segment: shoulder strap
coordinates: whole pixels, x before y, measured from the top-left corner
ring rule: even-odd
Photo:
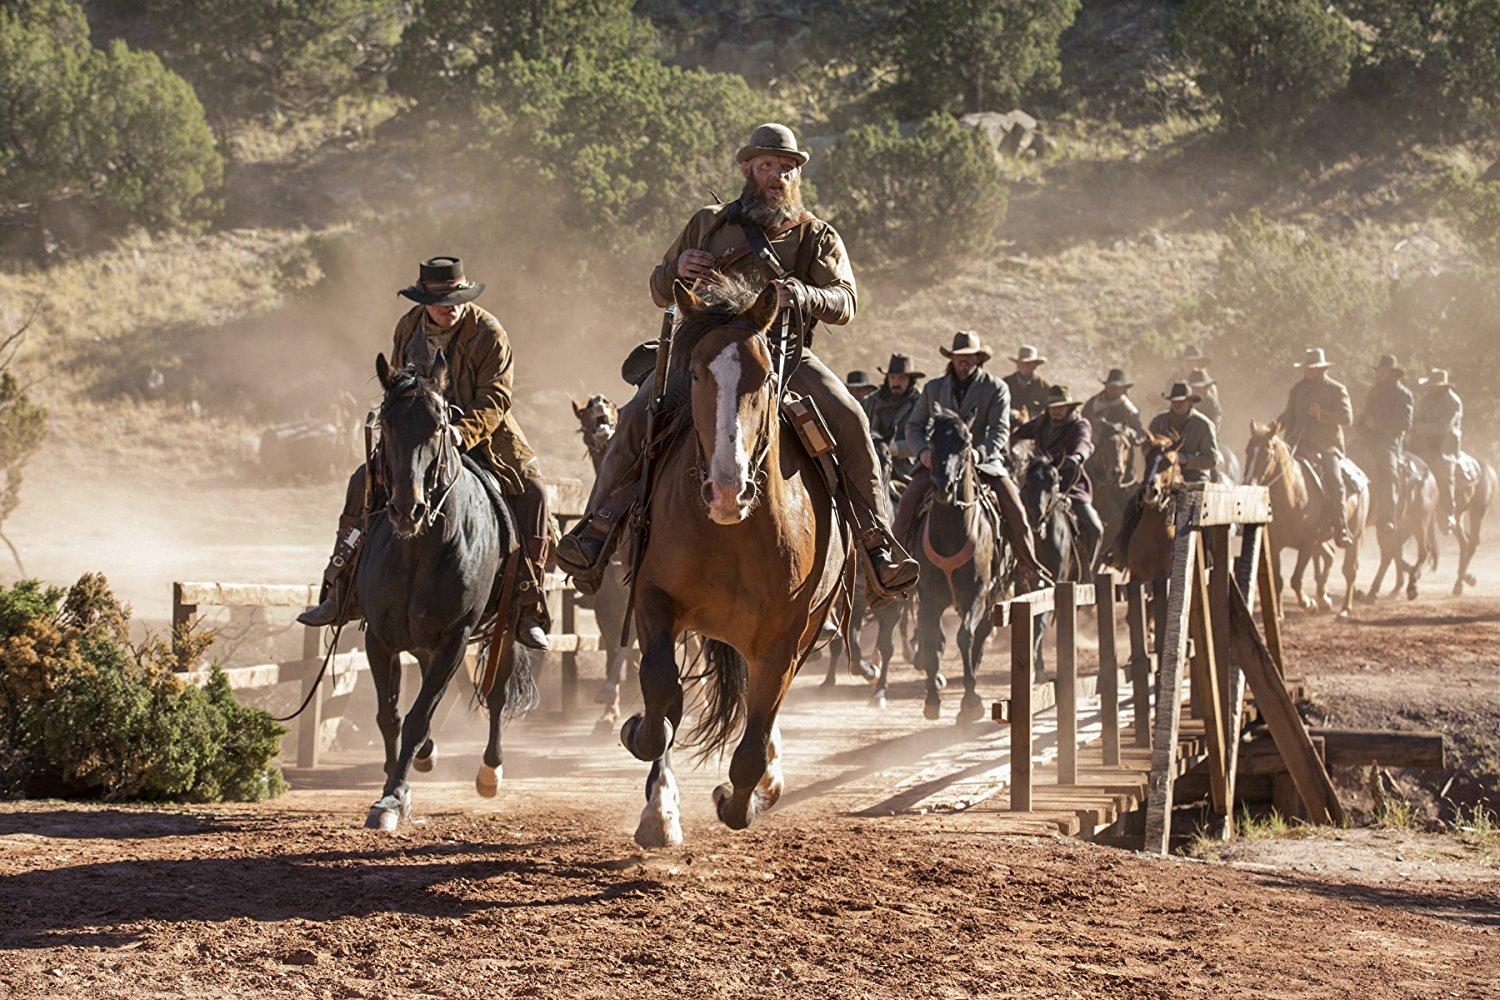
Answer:
[[[721,270],[738,262],[748,255],[761,253],[757,246],[757,238],[769,248],[770,241],[779,237],[797,227],[816,220],[810,213],[805,212],[768,234],[755,225],[741,223],[740,227],[746,238],[746,242],[731,248],[718,255],[716,259],[716,266]],[[709,236],[725,223],[732,213],[727,211],[704,238],[705,245]],[[799,258],[802,249],[799,244]]]

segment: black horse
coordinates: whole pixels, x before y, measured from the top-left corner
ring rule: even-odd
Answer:
[[[1086,580],[1091,568],[1080,547],[1071,501],[1062,486],[1058,467],[1043,454],[1034,453],[1027,466],[1021,496],[1035,537],[1037,559],[1056,582]],[[1048,613],[1040,617],[1034,646],[1036,679],[1041,681],[1044,670],[1043,638],[1052,616]]]
[[[932,506],[917,526],[917,557],[921,573],[918,585],[917,664],[927,675],[924,716],[931,720],[941,716],[939,661],[945,645],[941,616],[952,606],[960,617],[956,636],[964,670],[964,694],[955,720],[959,723],[972,722],[984,716],[984,705],[976,691],[976,678],[984,642],[994,625],[989,612],[1000,586],[1003,545],[989,516],[985,512],[969,427],[959,414],[939,408],[934,413],[930,435],[932,486]]]
[[[375,365],[385,395],[380,410],[380,451],[389,497],[384,517],[374,518],[356,570],[357,595],[366,621],[367,654],[377,694],[377,721],[384,739],[387,780],[381,797],[369,810],[366,827],[393,831],[412,811],[407,775],[415,759],[430,761],[433,747],[429,734],[433,715],[476,630],[495,610],[499,595],[497,583],[508,559],[522,559],[514,523],[493,501],[479,473],[469,466],[454,443],[444,391],[448,368],[440,356],[427,379],[410,368],[394,373],[382,353]],[[532,709],[537,698],[527,650],[509,643],[488,697],[491,730],[475,785],[481,795],[494,796],[501,778],[500,722],[508,706],[512,713]],[[401,652],[412,652],[421,667],[422,686],[403,722],[398,715]]]
[[[1138,485],[1135,468],[1135,439],[1132,430],[1126,424],[1105,420],[1101,422],[1094,450],[1085,465],[1094,486],[1094,503],[1103,528],[1102,539],[1112,541],[1118,532],[1128,500]]]

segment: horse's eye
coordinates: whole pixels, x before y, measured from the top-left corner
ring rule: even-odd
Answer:
[[[696,370],[691,371],[691,382],[696,383],[700,381],[700,373]]]

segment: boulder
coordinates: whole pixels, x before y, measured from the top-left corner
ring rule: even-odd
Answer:
[[[1018,108],[1008,112],[979,112],[967,114],[959,118],[962,124],[982,130],[997,154],[1006,158],[1017,158],[1029,147],[1038,128],[1038,120]]]

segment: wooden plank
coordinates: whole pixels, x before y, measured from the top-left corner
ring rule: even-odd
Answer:
[[[1216,816],[1226,819],[1232,815],[1225,743],[1226,737],[1222,700],[1219,687],[1219,672],[1211,635],[1213,628],[1206,546],[1201,539],[1196,551],[1191,616],[1191,630],[1198,647],[1197,658],[1200,666],[1195,683],[1202,683],[1205,687],[1202,699],[1206,712],[1203,717],[1208,751],[1211,801]],[[1205,531],[1227,530],[1210,528]]]
[[[1134,746],[1143,748],[1151,746],[1150,707],[1150,675],[1152,671],[1151,655],[1148,648],[1145,584],[1140,582],[1132,582],[1127,601],[1127,621],[1130,646],[1130,665],[1134,722]]]
[[[1102,736],[1101,741],[1103,760],[1108,765],[1118,765],[1120,758],[1118,667],[1116,623],[1117,592],[1114,573],[1105,570],[1096,580],[1096,619],[1098,638],[1098,690],[1101,703]]]
[[[1442,733],[1429,731],[1398,731],[1353,729],[1329,727],[1313,727],[1308,730],[1314,740],[1321,739],[1325,742],[1327,764],[1339,766],[1378,766],[1442,770],[1446,768],[1445,739]]]
[[[563,718],[570,718],[577,712],[578,690],[578,662],[576,644],[575,648],[561,651],[560,708]],[[561,629],[564,634],[576,634],[576,592],[569,588],[561,593]]]
[[[1245,486],[1223,483],[1185,484],[1173,488],[1180,497],[1192,493],[1198,497],[1199,509],[1194,524],[1198,526],[1223,526],[1250,523],[1268,523],[1271,519],[1269,491],[1265,486]]]
[[[1275,553],[1272,545],[1269,528],[1260,531],[1262,549],[1260,559],[1261,569],[1256,578],[1260,598],[1263,638],[1275,665],[1279,677],[1285,678],[1281,636],[1282,609],[1280,596],[1275,579]],[[1240,663],[1240,669],[1244,670],[1244,665]]]
[[[576,478],[559,478],[545,480],[549,511],[555,516],[573,518],[580,517],[586,508],[590,489],[589,485]]]
[[[1211,594],[1216,656],[1220,657],[1225,679],[1225,729],[1227,741],[1225,763],[1227,782],[1228,801],[1232,804],[1237,801],[1238,763],[1241,743],[1240,736],[1244,729],[1245,685],[1244,675],[1233,654],[1229,638],[1229,591],[1236,581],[1243,581],[1242,592],[1253,593],[1250,582],[1254,580],[1259,560],[1260,545],[1259,536],[1265,532],[1265,525],[1247,524],[1241,527],[1241,549],[1233,567],[1233,577],[1231,581],[1227,551],[1229,543],[1227,529],[1223,542],[1223,573],[1216,576],[1213,582],[1215,586]],[[1233,836],[1234,823],[1226,823],[1225,836]],[[1219,560],[1221,554],[1216,546],[1214,559]]]
[[[180,582],[173,585],[175,604],[221,607],[282,607],[302,609],[316,605],[319,599],[317,585],[301,584],[270,584],[203,582]]]
[[[1031,614],[1020,614],[1011,625],[1011,705],[1010,736],[1011,773],[1010,806],[1014,812],[1027,812],[1031,811],[1033,764],[1032,760],[1033,732],[1032,690],[1035,619]]]
[[[300,768],[316,767],[319,760],[320,733],[322,728],[324,691],[313,692],[313,685],[318,683],[319,677],[314,673],[304,680],[300,695],[305,699],[312,696],[305,709],[298,718],[298,734],[296,756],[296,766]],[[315,660],[319,658],[321,651],[321,629],[303,627],[303,660]]]
[[[549,634],[550,651],[556,653],[587,652],[598,652],[601,648],[601,637],[596,635],[556,634]]]
[[[1246,602],[1237,587],[1230,594],[1230,627],[1232,647],[1262,714],[1307,810],[1308,815],[1314,822],[1344,825],[1346,817],[1323,762],[1318,758],[1308,733],[1284,684],[1269,650],[1257,631]],[[1269,567],[1262,565],[1262,575],[1269,575]]]
[[[998,627],[1009,627],[1014,620],[1028,615],[1033,616],[1054,610],[1054,602],[1055,588],[1044,588],[997,603],[992,610],[992,621]]]
[[[1173,559],[1168,588],[1165,634],[1158,637],[1157,698],[1152,744],[1152,762],[1146,819],[1144,851],[1166,855],[1170,837],[1173,785],[1175,774],[1184,666],[1192,603],[1190,586],[1200,534],[1189,526],[1196,522],[1199,494],[1187,490],[1178,497]]]
[[[1069,785],[1077,784],[1077,683],[1076,640],[1077,614],[1074,595],[1078,585],[1070,580],[1057,584],[1056,607],[1056,670],[1057,694],[1058,784]]]

